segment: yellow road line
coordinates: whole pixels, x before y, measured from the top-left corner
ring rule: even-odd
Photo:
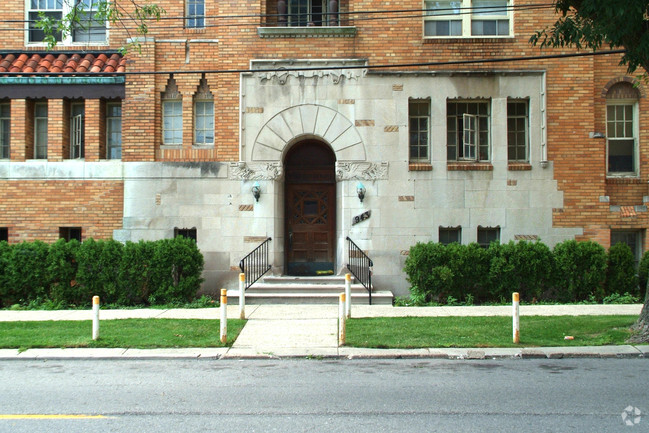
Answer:
[[[107,417],[100,415],[81,415],[59,414],[0,414],[0,420],[7,420],[30,419],[49,419],[47,420],[56,419],[102,419]]]

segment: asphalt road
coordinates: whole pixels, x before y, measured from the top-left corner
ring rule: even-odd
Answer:
[[[303,360],[198,360],[106,361],[98,360],[12,361],[0,362],[0,432],[191,432],[208,431],[231,432],[482,432],[496,431],[501,432],[649,432],[649,361],[641,359],[478,360]],[[627,426],[621,414],[630,406],[634,408],[626,418],[632,425]]]

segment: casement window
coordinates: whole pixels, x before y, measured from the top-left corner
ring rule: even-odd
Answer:
[[[430,148],[430,100],[414,99],[409,100],[409,160],[412,162],[426,162],[430,161],[429,146]]]
[[[10,159],[10,126],[11,122],[10,109],[10,103],[0,103],[0,159]]]
[[[194,226],[194,228],[176,228],[178,227],[174,228],[174,237],[178,237],[181,236],[185,238],[192,239],[197,242],[197,230]]]
[[[643,235],[643,230],[611,230],[610,235],[610,245],[612,246],[618,243],[623,243],[629,246],[634,256],[636,268],[637,269],[639,263],[643,253],[642,243]]]
[[[636,174],[637,155],[637,138],[636,105],[634,101],[622,100],[609,100],[606,108],[607,166],[608,174],[615,175],[625,174],[632,175]]]
[[[461,227],[439,227],[439,233],[438,242],[447,245],[453,243],[461,243]]]
[[[47,159],[48,135],[48,107],[47,102],[36,102],[34,105],[34,152],[33,157],[36,159]]]
[[[332,0],[287,0],[288,6],[288,25],[294,27],[317,26],[338,26],[338,1]]]
[[[4,241],[7,242],[8,242],[8,228],[6,227],[0,227],[0,242]]]
[[[70,159],[77,159],[84,158],[85,154],[85,107],[83,102],[73,102],[70,106]]]
[[[512,35],[510,0],[469,0],[447,1],[424,1],[424,6],[426,10],[424,20],[424,37],[502,37]]]
[[[500,227],[486,227],[478,226],[477,233],[477,243],[483,248],[488,248],[492,242],[500,242]]]
[[[194,102],[195,130],[194,136],[196,145],[214,145],[214,104],[212,100],[197,100]]]
[[[27,0],[28,42],[33,43],[39,43],[44,41],[46,33],[36,25],[40,19],[40,14],[57,22],[73,11],[76,6],[78,20],[73,23],[70,34],[64,38],[60,31],[52,33],[55,40],[64,44],[106,43],[106,21],[95,18],[99,8],[99,0]]]
[[[107,159],[121,159],[122,147],[122,106],[121,102],[108,102],[106,105],[106,147]]]
[[[82,241],[82,227],[59,227],[59,238],[68,241],[74,239],[80,242]]]
[[[489,102],[485,101],[447,101],[447,159],[450,161],[489,161],[489,156],[490,117],[489,112]]]
[[[529,146],[529,121],[528,100],[510,100],[507,104],[507,126],[508,160],[514,162],[529,162],[529,154],[528,150]]]
[[[182,100],[178,99],[176,100],[163,100],[162,106],[163,110],[163,145],[182,145]]]
[[[186,0],[186,15],[185,28],[205,28],[205,0]]]

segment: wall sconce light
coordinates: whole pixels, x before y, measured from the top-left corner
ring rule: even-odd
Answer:
[[[363,184],[359,182],[356,189],[357,194],[360,201],[362,203],[365,196],[366,190],[366,189]]]
[[[257,202],[258,202],[261,194],[261,190],[259,182],[255,182],[252,188],[251,187],[251,191],[256,201]]]

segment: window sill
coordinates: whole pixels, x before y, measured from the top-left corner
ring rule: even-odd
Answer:
[[[447,162],[447,171],[493,171],[493,164],[486,162]]]
[[[411,171],[432,171],[433,167],[430,163],[426,163],[410,162],[409,165],[408,170]]]
[[[193,144],[192,147],[194,149],[212,149],[214,148],[214,144]]]
[[[613,177],[609,174],[606,180],[606,184],[642,184],[647,183],[634,174],[632,175],[630,174],[625,176],[623,175]]]
[[[206,33],[206,28],[202,27],[204,28],[184,28],[184,33],[187,34],[201,34]]]
[[[162,144],[161,146],[160,144],[160,149],[166,149],[171,150],[178,149],[182,149],[182,144],[172,144],[174,145],[168,144]]]
[[[262,38],[291,38],[322,37],[338,37],[351,38],[356,36],[357,30],[355,26],[319,27],[316,26],[312,27],[258,27],[258,35]]]
[[[527,171],[532,170],[532,165],[528,163],[522,162],[509,162],[508,165],[508,170],[511,171]]]

